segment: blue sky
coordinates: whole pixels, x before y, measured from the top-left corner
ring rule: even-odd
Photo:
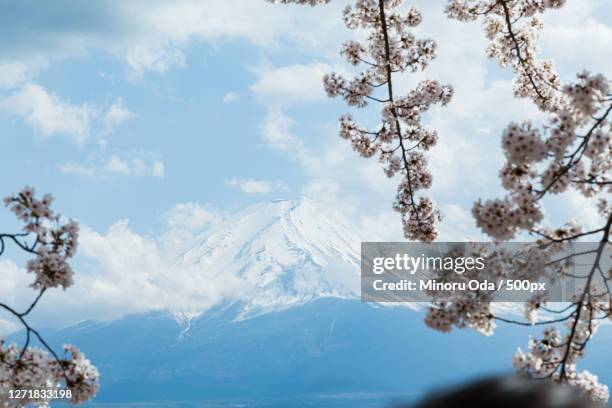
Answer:
[[[348,31],[341,22],[341,10],[347,2],[335,0],[329,5],[318,8],[272,5],[261,0],[203,1],[91,1],[61,0],[46,2],[0,0],[0,184],[5,195],[27,184],[56,195],[56,209],[79,220],[87,229],[85,246],[90,258],[96,259],[95,243],[113,236],[159,244],[160,237],[179,227],[193,232],[226,213],[260,200],[295,197],[303,194],[342,212],[365,239],[401,239],[399,216],[391,210],[396,181],[386,179],[376,160],[360,159],[337,134],[336,118],[348,110],[341,101],[328,100],[319,81],[325,72],[349,70],[338,54],[340,43],[359,34]],[[444,1],[411,1],[423,10],[424,22],[417,32],[439,41],[439,56],[423,76],[407,76],[396,83],[401,92],[407,92],[420,77],[428,77],[452,84],[457,92],[449,107],[433,109],[427,122],[440,133],[440,144],[431,155],[434,178],[433,195],[446,215],[441,239],[481,238],[468,213],[475,198],[499,196],[500,132],[511,120],[543,118],[529,102],[512,99],[511,75],[487,61],[484,52],[486,42],[481,26],[448,20],[442,13]],[[553,58],[566,81],[583,68],[612,75],[609,47],[612,42],[611,14],[605,0],[569,0],[565,9],[545,15],[545,30],[541,42],[544,56]],[[546,208],[550,222],[577,216],[589,223],[596,217],[595,209],[574,195]],[[362,122],[376,121],[377,107],[355,113]],[[0,213],[0,224],[12,227],[17,225],[6,211]],[[182,215],[198,222],[173,224]],[[15,264],[4,262],[4,268],[15,268]],[[0,292],[9,293],[12,287],[3,287]]]
[[[5,114],[0,117],[4,137],[1,181],[8,193],[27,183],[35,186],[41,191],[52,191],[58,200],[57,207],[93,227],[103,229],[119,218],[129,218],[136,229],[145,230],[154,226],[166,211],[178,202],[193,201],[220,207],[240,207],[253,199],[225,181],[233,179],[281,180],[292,187],[296,195],[303,178],[289,160],[263,144],[261,133],[261,118],[266,116],[266,107],[254,100],[248,88],[256,79],[256,74],[236,60],[237,55],[247,61],[257,61],[259,52],[240,42],[229,41],[216,49],[208,45],[196,45],[186,59],[184,67],[170,70],[162,75],[154,72],[132,80],[123,62],[99,52],[52,64],[32,82],[57,98],[59,103],[75,106],[89,106],[106,116],[113,105],[125,110],[127,116],[123,122],[108,128],[103,117],[92,119],[87,136],[76,142],[81,137],[59,132],[46,135],[41,130],[33,129],[22,116]],[[103,170],[113,157],[127,163],[136,158],[144,159],[147,170],[142,174],[128,174],[119,167],[114,170]],[[159,162],[163,163],[163,172],[156,174],[148,168]],[[333,121],[333,115],[320,110],[316,115],[326,116],[324,120]],[[267,196],[289,195],[291,191],[275,191]],[[13,168],[20,168],[22,175],[16,178]]]

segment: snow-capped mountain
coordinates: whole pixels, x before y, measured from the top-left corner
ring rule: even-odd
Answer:
[[[422,391],[486,373],[510,371],[510,357],[518,346],[526,343],[530,328],[501,328],[496,336],[486,337],[469,330],[456,332],[451,336],[428,329],[422,322],[422,315],[402,308],[376,307],[355,300],[326,297],[236,322],[233,309],[207,311],[198,317],[191,316],[187,333],[165,312],[132,315],[109,323],[86,322],[60,330],[46,331],[42,334],[58,350],[64,342],[78,345],[100,370],[102,382],[98,402],[87,406],[107,408],[116,406],[101,403],[122,402],[115,407],[157,407],[161,408],[210,407],[327,407],[345,408],[401,406],[399,402],[412,400]],[[612,368],[606,359],[592,357],[587,367],[597,372],[604,381],[612,376]],[[604,355],[611,336],[603,334],[593,344],[594,356]]]
[[[222,220],[198,237],[190,248],[180,256],[179,264],[185,268],[194,269],[205,276],[217,281],[226,279],[228,283],[236,285],[236,298],[229,301],[243,304],[242,315],[251,315],[299,304],[322,297],[355,298],[359,293],[359,248],[361,240],[340,216],[324,210],[313,201],[305,197],[294,200],[277,200],[255,204]]]
[[[386,407],[412,400],[426,389],[478,375],[509,370],[510,357],[518,345],[524,345],[533,328],[499,327],[497,336],[485,337],[470,330],[458,331],[451,336],[430,330],[422,323],[423,314],[403,307],[382,307],[357,301],[359,284],[359,238],[340,216],[328,213],[309,199],[255,204],[220,221],[188,245],[178,262],[198,294],[202,283],[223,281],[236,286],[235,296],[204,310],[172,312],[160,311],[131,315],[109,322],[84,322],[57,330],[44,330],[43,337],[59,351],[63,343],[77,344],[101,371],[101,391],[90,407],[132,406],[176,408],[208,406],[301,407]],[[612,337],[612,333],[605,332],[595,338],[591,355],[585,359],[585,367],[597,372],[604,382],[612,377],[612,367],[606,359],[595,358],[605,354]],[[191,273],[203,275],[202,279],[191,279]]]

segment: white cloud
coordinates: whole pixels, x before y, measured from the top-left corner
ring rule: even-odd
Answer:
[[[184,53],[180,50],[164,44],[139,45],[139,44],[128,50],[126,54],[126,61],[131,68],[133,77],[141,76],[144,72],[149,71],[160,73],[166,72],[170,67],[175,66],[181,67],[185,65],[185,58]]]
[[[27,65],[23,63],[19,62],[0,62],[0,88],[11,88],[16,86],[24,82],[28,77],[30,73]]]
[[[191,202],[176,204],[171,210],[167,212],[165,217],[167,224],[171,229],[184,228],[191,230],[198,229],[213,224],[221,219],[221,215],[216,211],[207,206]]]
[[[57,0],[51,5],[45,4],[34,6],[28,3],[17,3],[10,14],[0,15],[2,60],[19,61],[32,67],[44,65],[50,60],[75,56],[93,50],[103,50],[124,60],[130,68],[131,74],[137,76],[149,71],[164,72],[174,66],[185,65],[185,49],[192,43],[206,41],[214,42],[223,39],[241,39],[257,45],[276,46],[289,43],[292,47],[326,50],[333,49],[327,44],[335,39],[333,32],[344,29],[340,18],[342,5],[338,4],[309,9],[285,6],[250,0],[233,0],[231,4],[214,0],[152,0],[110,1],[94,0],[76,4],[67,0]]]
[[[280,190],[285,191],[288,189],[285,183],[281,181],[277,181],[255,180],[250,179],[246,180],[233,178],[225,181],[230,186],[237,187],[242,191],[249,194],[268,194],[274,191]]]
[[[62,101],[57,95],[50,93],[44,88],[36,84],[28,83],[19,90],[0,100],[0,108],[5,112],[23,117],[26,122],[38,132],[46,137],[54,135],[64,135],[76,142],[82,142],[89,136],[91,123],[95,115],[94,109],[87,104],[77,105]]]
[[[299,151],[304,149],[303,143],[296,137],[290,133],[290,126],[294,123],[293,119],[283,113],[279,107],[273,107],[267,114],[263,127],[263,136],[266,141],[272,148],[283,151]]]
[[[298,161],[304,166],[310,168],[314,168],[320,165],[319,159],[306,147],[301,139],[291,132],[291,127],[295,124],[295,120],[286,115],[279,107],[275,106],[270,108],[264,122],[262,129],[262,134],[265,141],[270,147],[286,154],[291,158]]]
[[[225,277],[221,280],[207,274],[196,266],[188,267],[177,265],[175,256],[168,256],[164,241],[137,234],[129,228],[127,221],[122,221],[112,225],[106,233],[102,234],[87,228],[83,229],[80,240],[80,259],[87,262],[78,263],[81,267],[70,294],[61,293],[49,301],[54,303],[54,311],[65,310],[68,303],[81,304],[82,310],[71,312],[72,321],[78,313],[90,318],[112,319],[130,313],[168,309],[189,310],[206,308],[219,302],[223,297],[238,293],[240,289],[240,282],[232,282],[230,278]]]
[[[122,98],[118,98],[108,108],[87,103],[75,104],[64,100],[42,86],[32,83],[25,83],[20,88],[5,96],[0,95],[0,111],[20,117],[38,133],[44,137],[49,137],[59,135],[64,136],[76,143],[82,144],[98,128],[101,135],[106,135],[112,132],[115,128],[134,116],[132,112],[124,106]],[[2,87],[2,75],[5,64],[0,63],[0,87]],[[8,78],[7,83],[14,79]],[[13,64],[19,67],[19,64]]]
[[[569,190],[561,194],[548,197],[544,200],[545,214],[545,223],[548,225],[561,225],[568,221],[573,220],[584,226],[582,230],[587,231],[601,228],[605,224],[605,220],[599,212],[597,206],[598,196],[588,198],[583,196],[582,194],[574,190]]]
[[[68,162],[62,164],[58,167],[61,172],[67,174],[71,174],[86,178],[95,178],[97,175],[97,169],[92,166],[84,165],[72,162]]]
[[[0,272],[3,277],[0,281],[0,297],[2,301],[8,304],[15,305],[19,308],[25,305],[29,299],[25,301],[20,300],[21,297],[18,293],[20,286],[27,286],[30,282],[31,275],[26,275],[22,269],[20,269],[16,263],[10,260],[2,259],[0,262]]]
[[[108,172],[126,175],[130,175],[132,172],[131,166],[128,162],[121,159],[117,155],[112,155],[105,165],[105,170],[110,171]]]
[[[554,58],[556,65],[561,68],[564,81],[576,81],[575,74],[585,69],[594,72],[603,73],[608,75],[612,74],[612,62],[609,56],[612,39],[612,26],[589,18],[575,25],[555,24],[551,23],[546,26],[541,42],[545,56]],[[583,46],[588,43],[588,47]]]
[[[34,299],[37,294],[28,286],[31,282],[25,271],[19,268],[15,262],[3,258],[0,262],[0,275],[4,278],[0,280],[0,299],[6,304],[19,311],[25,310]],[[22,327],[12,315],[2,309],[0,312],[0,335],[18,330]]]
[[[133,117],[135,116],[130,110],[124,107],[122,98],[118,98],[108,109],[104,117],[104,124],[106,128],[113,128],[123,123]]]
[[[86,178],[94,180],[101,180],[114,175],[125,176],[136,176],[151,177],[161,179],[164,177],[165,173],[164,163],[157,154],[146,152],[142,152],[124,157],[114,154],[107,158],[90,159],[85,164],[70,162],[64,163],[59,166],[60,171],[67,174],[74,174]]]
[[[259,99],[267,101],[280,101],[284,102],[299,101],[317,101],[326,99],[322,81],[324,75],[332,71],[332,69],[328,64],[322,63],[314,63],[305,65],[300,64],[296,65],[284,66],[276,68],[262,68],[258,70],[259,76],[258,80],[252,85],[250,89]]]
[[[218,222],[223,218],[223,214],[219,211],[209,206],[190,202],[177,204],[170,210],[164,214],[164,218],[167,229],[160,237],[160,242],[163,242],[163,251],[165,255],[170,258],[176,258],[183,254],[190,244],[193,243],[196,236]]]
[[[474,241],[489,241],[490,239],[480,232],[477,228],[469,208],[465,208],[459,205],[453,204],[443,204],[441,210],[444,214],[444,218],[440,224],[439,241],[457,242]]]
[[[402,227],[399,215],[387,206],[387,208],[376,212],[362,212],[357,218],[360,223],[357,224],[362,235],[369,241],[402,241]],[[352,212],[356,212],[353,208]]]
[[[100,176],[100,170],[93,165],[89,164],[81,164],[73,162],[66,162],[59,165],[58,168],[62,173],[76,175],[85,178],[94,179],[98,179]]]
[[[193,203],[180,203],[164,215],[167,228],[157,239],[134,232],[125,220],[114,223],[106,232],[100,233],[85,226],[81,228],[78,256],[71,264],[75,270],[74,285],[66,290],[48,290],[31,315],[31,323],[39,327],[60,326],[84,319],[112,320],[132,313],[140,313],[155,310],[202,310],[219,303],[224,298],[238,299],[249,290],[241,278],[229,276],[217,277],[196,264],[187,266],[178,264],[177,260],[186,242],[193,243],[196,235],[221,219],[221,214],[205,206]],[[32,275],[10,260],[0,260],[0,299],[19,310],[24,310],[37,294],[28,286],[32,281]],[[0,335],[20,328],[9,315],[0,313]]]
[[[547,13],[543,16],[544,28],[540,41],[543,57],[553,59],[556,68],[561,74],[564,81],[574,81],[576,73],[585,69],[590,71],[612,75],[612,61],[609,57],[612,38],[612,28],[610,24],[612,20],[612,13],[607,0],[573,0],[565,4],[562,8]]]
[[[136,157],[131,159],[131,163],[127,165],[129,170],[128,174],[132,174],[140,176],[152,176],[158,178],[164,178],[164,165],[163,161],[146,157]]]
[[[223,96],[222,101],[225,103],[229,103],[236,102],[240,100],[240,96],[238,93],[232,92],[228,92]]]

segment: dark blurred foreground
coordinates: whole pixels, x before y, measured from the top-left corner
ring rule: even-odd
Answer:
[[[537,408],[587,408],[602,407],[589,399],[583,396],[573,389],[546,381],[531,380],[515,376],[506,376],[502,377],[485,378],[461,387],[438,391],[427,396],[423,401],[411,408]]]

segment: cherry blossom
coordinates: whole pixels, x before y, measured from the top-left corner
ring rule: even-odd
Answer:
[[[48,406],[49,398],[42,394],[20,399],[3,398],[12,390],[58,390],[69,391],[69,399],[74,405],[89,401],[97,392],[99,385],[99,374],[97,370],[79,349],[71,345],[64,346],[65,356],[61,357],[48,345],[38,331],[27,322],[27,317],[48,289],[60,287],[66,289],[72,285],[74,272],[67,261],[76,253],[78,238],[78,224],[71,220],[65,220],[50,209],[54,199],[49,193],[37,200],[34,188],[26,187],[17,194],[4,198],[3,202],[25,225],[22,233],[14,234],[0,233],[0,255],[4,254],[7,243],[11,242],[19,248],[34,257],[27,262],[26,270],[34,275],[34,281],[30,286],[39,292],[27,310],[20,312],[1,302],[0,307],[15,317],[24,327],[26,341],[21,349],[17,344],[5,345],[4,341],[0,341],[0,395],[2,407],[22,407],[28,405]],[[43,348],[33,347],[30,342],[35,339]]]
[[[358,125],[352,114],[342,115],[339,120],[341,137],[348,140],[356,151],[365,158],[377,156],[387,177],[401,176],[393,208],[401,214],[405,236],[411,240],[432,241],[438,237],[437,226],[442,216],[432,199],[418,193],[431,187],[432,178],[424,152],[435,146],[438,136],[435,131],[427,128],[421,123],[422,115],[434,105],[446,105],[452,98],[453,88],[434,80],[424,80],[405,95],[397,95],[392,82],[402,73],[423,71],[436,56],[437,46],[432,39],[417,39],[409,30],[420,24],[423,15],[413,6],[404,6],[403,0],[357,0],[353,6],[347,6],[343,14],[345,25],[352,30],[366,30],[368,34],[366,41],[346,41],[340,53],[351,65],[365,67],[351,79],[336,73],[330,73],[324,77],[324,89],[330,97],[342,97],[350,107],[363,108],[375,103],[381,106],[381,121],[377,128],[369,129]],[[326,1],[287,1],[281,3],[318,4]]]
[[[60,286],[65,289],[72,284],[73,271],[66,261],[74,255],[76,250],[78,237],[78,224],[73,221],[62,223],[59,216],[54,214],[50,208],[53,198],[50,194],[46,194],[40,200],[34,199],[34,189],[27,187],[14,197],[5,197],[4,202],[17,217],[25,223],[24,232],[35,235],[36,239],[32,247],[27,251],[36,254],[36,258],[27,262],[27,271],[33,273],[36,277],[32,285],[34,289],[50,288]]]
[[[612,271],[602,271],[600,263],[603,250],[608,246],[612,221],[612,207],[608,199],[599,196],[612,191],[612,143],[610,115],[612,108],[612,84],[604,75],[582,71],[575,82],[564,85],[554,69],[553,61],[542,59],[537,44],[543,25],[540,15],[562,7],[566,0],[449,0],[445,9],[447,17],[467,22],[481,20],[489,43],[485,54],[503,67],[508,67],[514,72],[514,93],[516,97],[529,99],[549,117],[542,125],[527,121],[510,123],[501,136],[501,147],[506,159],[499,174],[506,195],[499,198],[477,200],[472,209],[477,226],[496,242],[512,240],[522,233],[532,234],[537,240],[524,257],[515,257],[501,250],[487,254],[499,278],[505,277],[537,279],[547,270],[549,280],[566,275],[573,259],[555,259],[565,244],[600,234],[599,246],[593,251],[594,263],[581,293],[563,310],[549,309],[547,295],[534,296],[524,304],[524,321],[511,320],[492,312],[490,299],[481,293],[463,294],[453,299],[440,299],[434,294],[425,321],[428,326],[443,332],[469,327],[489,336],[494,333],[496,321],[524,325],[567,324],[567,332],[563,334],[556,328],[545,329],[542,339],[530,339],[528,352],[518,351],[512,363],[521,373],[538,378],[545,378],[573,385],[600,402],[608,399],[608,389],[590,372],[578,372],[575,367],[596,327],[596,320],[612,316],[611,293],[598,293],[591,280],[595,274],[611,279]],[[401,214],[406,238],[430,242],[437,237],[436,225],[442,217],[431,199],[417,194],[433,184],[425,152],[436,144],[438,134],[422,125],[420,116],[435,104],[446,105],[452,96],[452,88],[432,80],[424,81],[405,96],[395,95],[393,84],[394,75],[423,70],[436,55],[436,43],[428,39],[417,39],[408,29],[421,23],[422,15],[413,7],[404,7],[401,0],[358,0],[344,11],[344,22],[349,29],[365,29],[369,34],[366,41],[347,41],[340,52],[351,65],[366,67],[350,79],[334,72],[324,77],[324,87],[329,97],[342,97],[349,106],[363,108],[375,103],[382,105],[380,126],[372,130],[358,124],[350,113],[340,118],[340,133],[363,158],[377,156],[387,176],[401,175],[394,207]],[[596,201],[603,227],[587,230],[573,220],[557,228],[542,227],[544,217],[543,198],[572,190]],[[316,5],[327,1],[284,0],[279,2]],[[561,315],[558,319],[543,320],[542,312]]]
[[[516,96],[531,98],[540,109],[547,111],[555,110],[564,103],[564,98],[559,92],[561,87],[559,77],[554,71],[552,61],[540,60],[538,56],[539,51],[537,43],[543,25],[538,16],[548,10],[560,8],[565,4],[565,0],[450,0],[446,7],[446,13],[448,17],[462,21],[473,21],[482,18],[485,29],[486,37],[490,41],[487,51],[487,55],[503,67],[510,66],[515,74],[514,92]]]
[[[528,351],[518,350],[512,365],[525,376],[567,383],[598,401],[605,402],[609,398],[607,386],[600,384],[597,377],[587,371],[577,371],[576,364],[584,354],[588,342],[596,332],[599,320],[612,317],[612,295],[608,289],[600,290],[595,283],[596,278],[604,279],[606,288],[612,275],[602,269],[601,260],[604,250],[610,246],[610,230],[612,226],[612,207],[608,199],[598,195],[611,193],[612,150],[610,113],[612,109],[612,84],[605,76],[584,71],[578,73],[575,82],[563,85],[554,71],[552,62],[538,59],[537,39],[543,26],[538,14],[564,6],[565,0],[450,0],[446,8],[448,17],[464,21],[483,20],[487,37],[490,41],[487,55],[503,67],[510,66],[515,74],[515,96],[529,98],[549,116],[544,124],[538,125],[528,121],[511,123],[502,134],[501,147],[507,160],[500,172],[501,183],[506,192],[505,197],[476,201],[472,210],[477,226],[495,241],[508,241],[525,232],[537,238],[535,245],[541,259],[536,265],[555,264],[550,279],[567,275],[573,258],[552,259],[562,245],[586,238],[591,239],[598,235],[597,248],[592,251],[593,265],[583,278],[584,286],[564,309],[549,309],[546,296],[535,297],[524,304],[524,321],[505,318],[487,309],[491,300],[475,294],[466,300],[465,295],[442,302],[434,298],[425,322],[431,327],[447,332],[454,328],[470,327],[490,335],[493,321],[525,325],[564,324],[565,330],[554,327],[545,329],[540,338],[531,338]],[[602,227],[588,230],[572,219],[562,226],[554,228],[543,227],[543,198],[566,192],[571,190],[596,201]],[[533,280],[541,276],[543,268],[529,268],[504,260],[503,254],[493,255],[499,257],[499,270]],[[551,319],[542,315],[559,316]]]

